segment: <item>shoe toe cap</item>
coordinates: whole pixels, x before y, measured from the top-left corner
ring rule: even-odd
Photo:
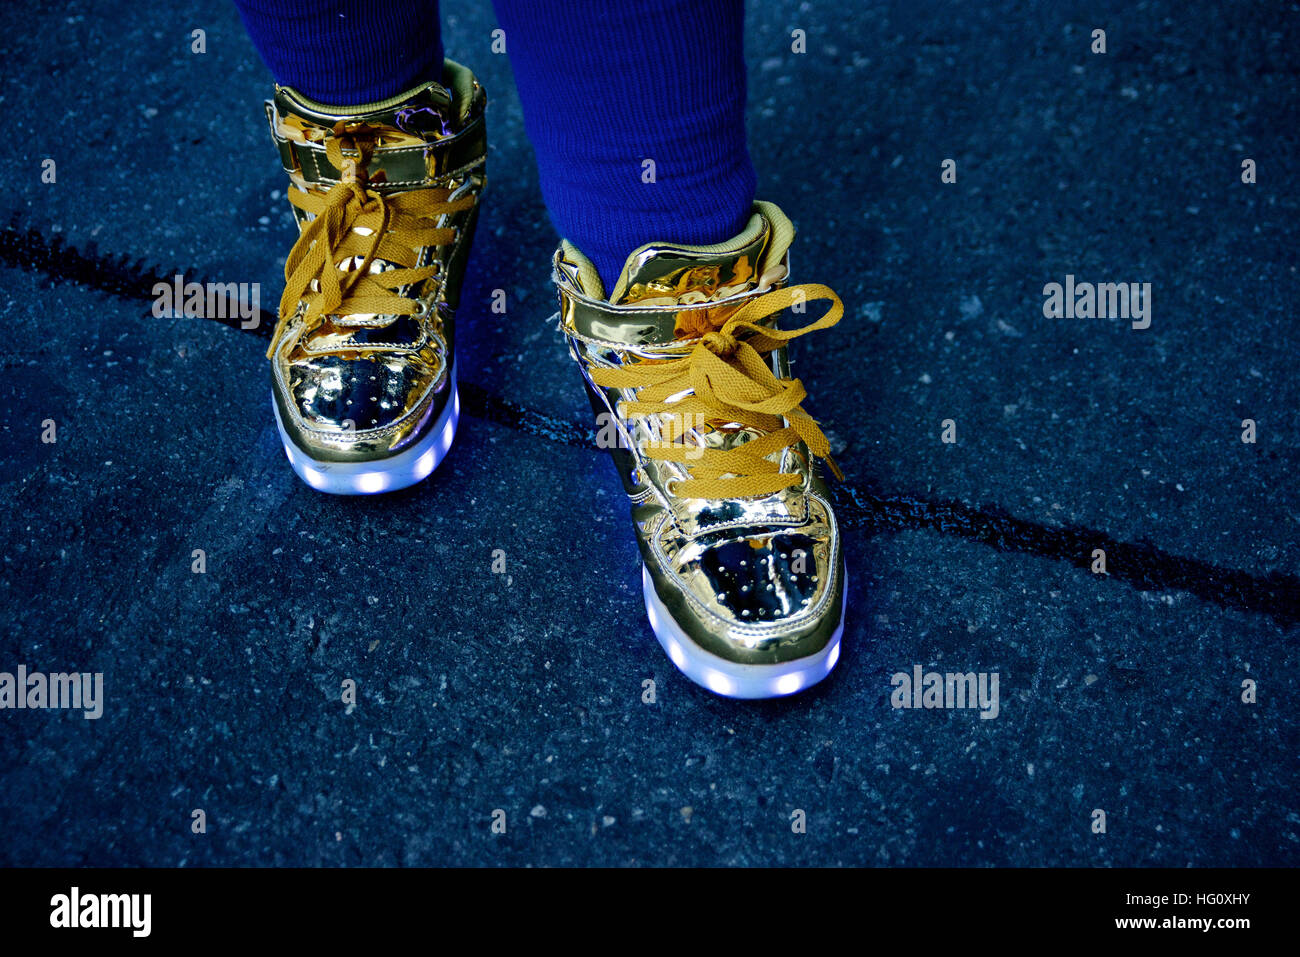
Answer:
[[[684,632],[702,648],[734,662],[756,664],[783,662],[819,652],[830,641],[842,621],[843,562],[833,521],[825,509],[825,519],[792,529],[748,529],[708,543],[697,541],[681,548],[670,561],[671,575],[659,575],[656,590]]]
[[[734,625],[781,625],[808,614],[829,582],[826,550],[811,536],[796,532],[731,539],[704,550],[692,564],[697,587],[704,597],[714,599],[721,614]]]
[[[297,443],[318,453],[335,455],[353,452],[363,455],[388,454],[404,447],[426,422],[435,417],[450,390],[438,388],[441,370],[418,356],[398,354],[364,354],[356,357],[329,355],[288,363],[283,380],[277,382],[277,397],[293,423]]]

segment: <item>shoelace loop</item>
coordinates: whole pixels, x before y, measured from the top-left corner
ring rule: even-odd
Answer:
[[[702,337],[701,344],[720,358],[726,358],[734,354],[739,346],[739,340],[729,333],[720,330],[707,333]]]
[[[736,310],[718,329],[705,334],[686,354],[673,358],[629,362],[614,368],[589,366],[592,382],[603,387],[637,390],[635,399],[620,403],[625,417],[657,416],[662,441],[641,450],[647,457],[682,464],[692,477],[675,483],[675,495],[710,499],[762,497],[803,483],[801,474],[783,471],[768,457],[802,441],[813,455],[826,461],[839,479],[843,477],[829,450],[829,441],[813,419],[800,407],[807,393],[800,380],[777,378],[765,357],[795,338],[835,325],[843,315],[843,303],[829,287],[817,283],[776,289],[754,298]],[[733,449],[713,449],[682,442],[700,419],[751,428],[761,434]],[[830,303],[822,317],[799,328],[781,330],[760,322],[798,303],[819,300]],[[666,401],[689,389],[690,395]]]
[[[371,315],[412,315],[422,311],[419,302],[396,291],[423,281],[438,273],[438,264],[416,266],[422,247],[445,245],[455,241],[456,228],[436,226],[442,216],[470,208],[476,201],[472,194],[451,201],[448,188],[423,188],[386,195],[371,187],[368,168],[374,147],[373,140],[337,129],[326,143],[326,158],[344,175],[327,193],[290,188],[290,203],[314,217],[305,224],[285,264],[286,285],[280,303],[278,320],[267,355],[272,356],[294,317],[300,315],[306,332],[319,326],[326,316]],[[394,267],[371,273],[375,260],[382,260]],[[345,156],[344,149],[358,153],[357,159]]]

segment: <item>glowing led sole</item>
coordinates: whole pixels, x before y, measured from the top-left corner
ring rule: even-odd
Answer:
[[[818,653],[788,662],[766,665],[746,665],[728,661],[701,648],[688,638],[659,599],[648,571],[643,564],[643,594],[652,629],[662,647],[679,670],[696,683],[720,695],[742,699],[756,699],[786,696],[804,690],[820,681],[833,670],[839,658],[843,626],[842,620],[828,644]],[[843,593],[847,597],[847,585]]]
[[[387,458],[366,462],[330,462],[313,459],[295,444],[286,433],[274,398],[272,403],[282,443],[291,466],[301,479],[313,488],[326,493],[346,495],[368,495],[398,490],[415,484],[431,474],[450,449],[459,419],[460,404],[453,370],[449,384],[451,396],[435,424],[421,440],[410,448]]]

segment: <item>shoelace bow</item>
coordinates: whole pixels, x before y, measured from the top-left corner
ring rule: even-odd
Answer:
[[[844,477],[830,455],[828,439],[800,405],[807,393],[800,380],[776,378],[764,357],[797,337],[835,325],[843,315],[843,303],[829,287],[816,283],[773,290],[746,303],[680,358],[630,362],[614,368],[589,366],[592,381],[603,387],[638,389],[637,398],[620,403],[625,417],[658,416],[659,440],[642,448],[647,457],[685,465],[691,477],[675,483],[674,495],[714,499],[760,497],[803,483],[800,474],[784,472],[767,457],[803,441],[812,454],[827,461],[838,478]],[[732,423],[757,430],[762,434],[732,449],[710,449],[678,441],[702,421]],[[827,300],[831,304],[819,319],[797,329],[779,330],[758,323],[800,301]],[[669,398],[688,389],[693,393],[670,402]]]
[[[315,217],[305,225],[285,264],[286,284],[279,307],[279,318],[267,355],[271,356],[302,302],[302,318],[308,330],[320,325],[325,315],[411,315],[419,312],[419,302],[398,294],[397,289],[435,276],[438,265],[416,266],[420,247],[444,245],[455,241],[456,229],[436,227],[438,217],[469,208],[476,201],[472,195],[449,201],[449,188],[416,189],[386,196],[367,187],[366,169],[374,143],[338,134],[327,141],[326,156],[345,176],[325,194],[289,189],[289,202]],[[369,269],[377,258],[394,264],[398,267],[371,274]],[[361,263],[346,269],[338,269],[338,263],[361,257]],[[345,147],[360,153],[359,161],[343,157]]]

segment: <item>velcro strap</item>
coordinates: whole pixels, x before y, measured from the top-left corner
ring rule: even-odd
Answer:
[[[578,293],[557,273],[554,278],[560,288],[562,327],[566,333],[587,342],[609,348],[621,349],[640,346],[688,346],[699,340],[676,338],[678,319],[683,313],[706,311],[733,311],[749,301],[770,292],[775,286],[749,291],[719,300],[685,304],[643,306],[636,304],[616,305]]]
[[[402,147],[378,148],[373,151],[367,169],[371,182],[394,186],[425,186],[438,179],[470,169],[482,163],[485,152],[485,125],[480,115],[455,135],[433,143]],[[310,183],[330,187],[341,181],[341,172],[327,158],[325,144],[292,140],[282,135],[273,102],[265,103],[268,123],[286,173],[297,173]],[[360,156],[353,150],[343,150],[344,157]]]

